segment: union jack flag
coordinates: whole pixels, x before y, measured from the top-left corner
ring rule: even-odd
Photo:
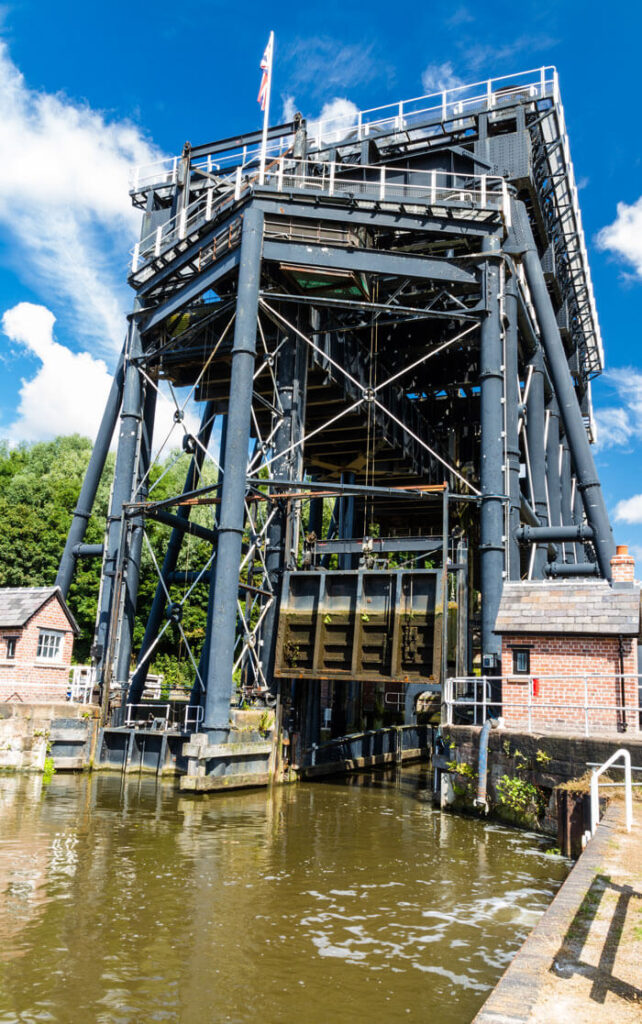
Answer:
[[[265,111],[267,100],[269,76],[271,72],[273,37],[271,35],[260,64],[260,69],[262,72],[262,76],[257,100],[260,105],[260,110]]]

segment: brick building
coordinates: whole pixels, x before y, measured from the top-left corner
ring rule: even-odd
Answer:
[[[634,561],[625,548],[619,548],[612,562],[613,584],[602,581],[524,581],[505,584],[494,631],[502,636],[502,690],[503,714],[507,727],[538,730],[556,728],[578,731],[639,731],[639,711],[637,647],[640,632],[640,586],[634,582]]]
[[[0,701],[19,700],[26,702],[59,701],[66,699],[74,638],[79,633],[79,629],[58,588],[33,587],[29,588],[0,588]]]

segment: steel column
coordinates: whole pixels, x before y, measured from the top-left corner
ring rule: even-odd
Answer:
[[[534,502],[534,510],[541,526],[548,526],[548,509],[546,492],[545,431],[544,372],[542,353],[538,349],[529,365],[532,371],[527,401],[527,418],[526,422],[531,484]],[[546,547],[536,547],[532,576],[537,579],[543,578],[543,571],[547,558]]]
[[[255,357],[263,227],[263,214],[250,205],[244,216],[238,281],[225,454],[225,473],[222,485],[218,545],[214,576],[214,587],[204,726],[212,742],[225,742],[229,733],[229,713],[234,655],[239,573],[245,516],[244,511]]]
[[[572,525],[573,521],[571,495],[572,491],[571,466],[571,455],[567,440],[564,434],[561,441],[562,458],[561,456],[561,522],[563,526]],[[570,555],[572,548],[569,549],[567,545],[563,545],[563,561],[570,562],[574,560]]]
[[[214,597],[214,587],[215,573],[213,566],[208,575],[208,604],[206,622],[206,632],[198,664],[198,674],[195,678],[190,695],[190,707],[205,705],[211,634]],[[228,417],[225,413],[222,418],[219,458],[219,479],[223,480],[225,471],[225,450],[227,442],[227,427]]]
[[[273,460],[270,474],[280,479],[295,479],[300,475],[301,448],[289,451],[302,429],[302,415],[301,404],[305,389],[305,381],[299,378],[297,371],[301,362],[300,349],[302,343],[294,335],[285,341],[277,357],[276,376],[276,386],[281,404],[282,416],[274,437]],[[277,506],[276,513],[267,531],[266,546],[266,568],[272,590],[275,596],[266,612],[262,634],[261,668],[274,693],[279,682],[272,679],[281,576],[287,556],[287,550],[292,544],[292,537],[288,537],[287,506],[286,500],[282,499]],[[271,494],[278,494],[278,488],[271,488]]]
[[[520,526],[521,493],[520,486],[520,454],[518,430],[518,419],[520,399],[518,376],[518,311],[516,279],[511,275],[505,281],[504,312],[505,319],[504,330],[504,370],[506,386],[505,414],[507,472],[508,479],[506,484],[509,497],[508,535],[507,541],[508,563],[508,577],[512,580],[519,580],[521,575],[520,564],[520,551],[516,533]]]
[[[96,633],[96,655],[99,667],[98,677],[101,684],[105,673],[105,658],[109,643],[109,626],[113,600],[120,601],[120,593],[113,592],[121,540],[121,519],[124,505],[132,500],[134,494],[143,409],[143,397],[142,376],[136,363],[136,358],[142,354],[141,337],[133,320],[130,325],[125,364],[123,399],[120,417],[120,428],[109,514],[106,533],[105,552],[102,570],[102,587],[99,604]]]
[[[608,580],[611,576],[610,561],[615,552],[614,541],[606,507],[587,434],[552,305],[526,213],[522,206],[522,215],[525,226],[525,236],[530,240],[523,256],[524,267],[540,328],[542,341],[562,420],[572,454],[587,520],[594,530],[595,537],[594,544],[601,575]]]
[[[214,403],[207,402],[203,412],[199,432],[197,436],[199,443],[191,460],[186,477],[183,492],[194,490],[197,485],[211,434],[215,412]],[[162,623],[167,600],[165,587],[159,579],[148,618],[140,653],[145,655],[155,640]],[[171,573],[175,570],[184,534],[180,525],[172,529],[165,552],[161,573],[166,585]],[[144,688],[151,659],[151,654],[138,661],[131,685],[129,695],[129,702],[135,704],[140,702]],[[186,506],[179,506],[176,513],[176,518],[186,523],[189,519],[190,509]]]
[[[122,401],[124,371],[124,356],[121,352],[103,415],[85,474],[61,559],[56,579],[56,586],[60,587],[63,597],[67,597],[75,569],[77,555],[74,549],[83,541],[115,428]]]
[[[483,240],[483,250],[491,257],[486,260],[485,271],[487,315],[481,325],[480,368],[481,402],[481,426],[480,475],[482,496],[480,561],[482,606],[482,652],[485,657],[498,658],[501,651],[501,641],[494,628],[502,591],[504,568],[504,512],[503,493],[504,475],[502,338],[500,316],[500,275],[499,260],[492,257],[500,252],[499,238],[495,236]]]
[[[116,682],[120,683],[123,704],[125,703],[129,682],[129,676],[140,573],[140,563],[144,531],[144,516],[139,512],[129,520],[125,540],[127,546],[125,556],[123,605],[116,663]],[[137,477],[138,481],[137,500],[146,501],[149,487],[147,475],[150,466],[157,392],[155,388],[148,384],[146,390]]]
[[[579,489],[577,486],[577,481],[574,477],[575,485],[575,491],[573,505],[573,523],[577,526],[581,526],[584,521],[584,513],[582,499]],[[581,542],[574,545],[575,551],[576,562],[579,563],[586,561],[586,555],[584,546]]]
[[[561,525],[561,482],[559,465],[560,447],[559,410],[556,399],[553,395],[548,404],[548,423],[546,439],[546,469],[547,489],[549,505],[549,525],[553,527]]]

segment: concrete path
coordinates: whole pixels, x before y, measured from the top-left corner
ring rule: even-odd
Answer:
[[[476,1017],[474,1024],[609,1024],[642,1024],[642,799],[634,802],[634,826],[630,835],[624,828],[623,806],[618,802],[611,805],[596,834],[548,909]]]

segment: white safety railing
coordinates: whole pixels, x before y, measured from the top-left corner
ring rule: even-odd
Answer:
[[[84,665],[76,665],[71,668],[70,673],[69,688],[67,694],[67,699],[72,702],[77,703],[87,704],[92,702],[93,691],[96,684],[96,672],[94,666]]]
[[[141,704],[134,704],[128,703],[126,706],[126,713],[125,726],[131,726],[143,724],[156,728],[162,727],[163,729],[167,729],[169,725],[170,711],[170,703],[154,704],[147,703]]]
[[[187,732],[191,731],[193,726],[193,731],[198,731],[198,727],[202,723],[204,716],[204,708],[200,706],[186,706],[183,722],[184,731]]]
[[[342,141],[350,134],[358,141],[376,133],[395,131],[411,132],[432,119],[441,123],[464,118],[468,115],[486,110],[496,110],[512,105],[520,98],[539,99],[549,97],[556,99],[559,91],[556,68],[549,66],[482,81],[408,99],[382,106],[309,122],[308,128],[310,137],[319,148]]]
[[[332,195],[347,195],[380,202],[386,201],[410,203],[480,212],[497,211],[510,225],[510,201],[505,181],[500,176],[459,174],[439,171],[408,170],[391,167],[291,159],[287,157],[280,157],[267,166],[264,186],[279,191],[316,190]],[[132,252],[132,272],[136,273],[149,262],[172,249],[239,199],[259,182],[257,174],[242,175],[239,167],[231,178],[221,179],[209,189],[204,190],[194,202],[136,244]]]
[[[130,175],[130,186],[132,193],[138,193],[150,188],[162,188],[178,184],[182,156],[173,156],[150,163],[134,167]],[[191,173],[197,172],[206,175],[217,175],[231,170],[235,170],[237,166],[258,168],[261,149],[259,144],[255,146],[232,147],[227,151],[190,162]],[[292,136],[283,136],[268,142],[266,151],[269,159],[274,158],[284,152],[292,143]]]
[[[612,755],[604,764],[592,771],[591,778],[591,834],[594,835],[599,821],[599,779],[602,774],[622,759],[624,767],[625,809],[625,818],[627,831],[631,832],[632,822],[632,780],[631,757],[629,750],[621,748]]]
[[[450,725],[463,716],[473,724],[481,724],[489,717],[502,717],[507,728],[531,731],[581,732],[586,736],[625,731],[638,735],[640,730],[640,676],[636,674],[594,674],[577,675],[513,675],[498,677],[476,676],[447,678],[444,688],[445,722]],[[604,691],[606,685],[616,697],[613,701],[594,699],[593,694],[598,690]],[[517,684],[524,693],[522,700],[508,695],[507,685],[514,691]],[[624,702],[621,696],[623,687],[625,691]]]
[[[568,274],[577,298],[578,318],[586,341],[589,370],[599,373],[605,360],[578,199],[578,191],[560,95],[558,74],[554,66],[544,66],[515,74],[486,80],[355,112],[308,122],[308,134],[311,146],[320,151],[334,145],[348,146],[371,136],[397,132],[405,134],[408,141],[416,141],[443,133],[445,123],[452,124],[459,129],[467,127],[466,119],[483,112],[499,118],[504,110],[524,102],[550,100],[551,116],[541,120],[552,200],[563,237]],[[219,175],[230,168],[257,169],[261,151],[258,145],[252,148],[231,146],[229,151],[191,164],[191,171]],[[137,168],[133,173],[132,190],[177,185],[181,158],[177,156]],[[291,146],[292,136],[269,141],[267,152],[269,162]]]

